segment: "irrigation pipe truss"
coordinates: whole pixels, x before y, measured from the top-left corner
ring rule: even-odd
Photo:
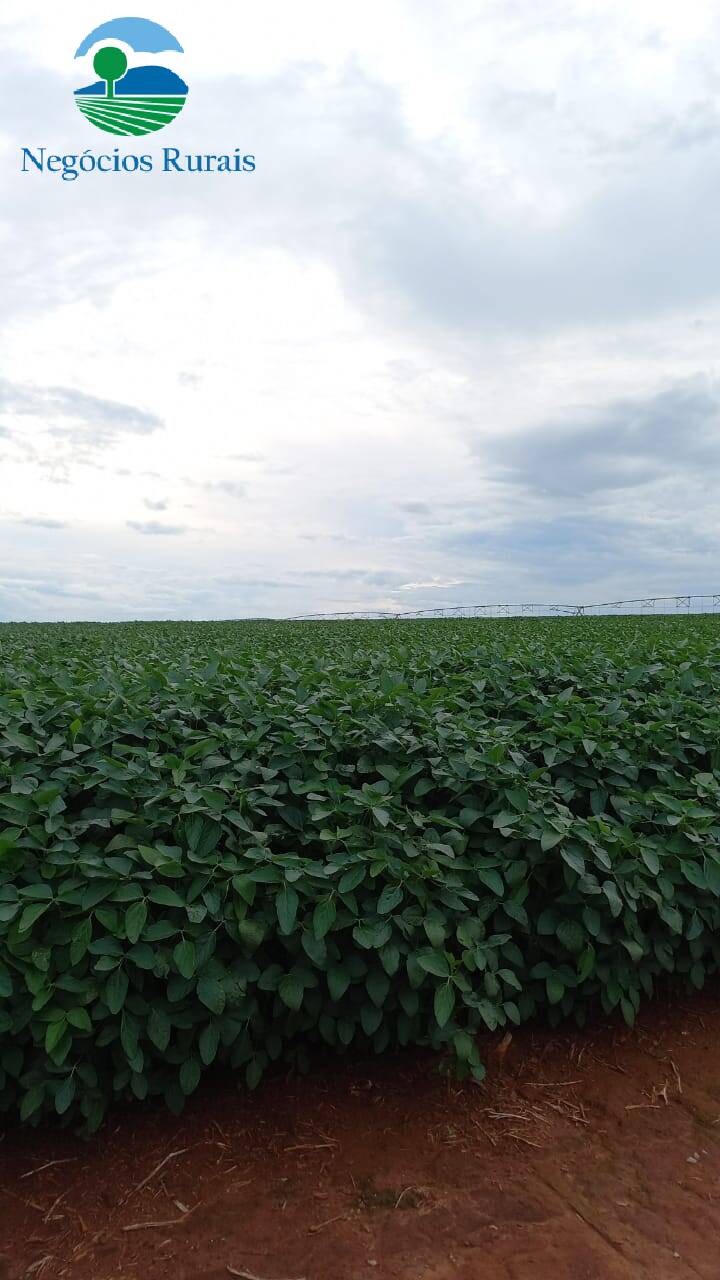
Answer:
[[[589,604],[544,604],[530,603],[512,604],[508,603],[498,604],[450,605],[404,611],[372,610],[338,611],[297,615],[289,621],[341,620],[369,620],[384,619],[407,620],[430,618],[488,617],[492,618],[515,617],[587,616],[631,614],[640,615],[687,613],[696,614],[712,614],[720,612],[720,592],[714,593],[667,596],[651,596]]]

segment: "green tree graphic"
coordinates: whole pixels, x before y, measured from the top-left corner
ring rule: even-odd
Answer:
[[[94,58],[93,65],[95,71],[100,78],[106,81],[107,89],[106,98],[114,98],[114,83],[125,75],[128,65],[127,57],[122,50],[114,46],[106,46],[98,51]]]

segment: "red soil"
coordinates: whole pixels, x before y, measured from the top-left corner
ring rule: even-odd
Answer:
[[[635,1030],[599,1025],[586,1032],[525,1029],[497,1056],[486,1085],[461,1085],[438,1076],[433,1057],[417,1053],[360,1061],[322,1061],[308,1079],[277,1077],[249,1096],[224,1075],[204,1085],[179,1121],[155,1107],[115,1110],[99,1135],[88,1143],[53,1129],[7,1131],[0,1142],[0,1280],[60,1280],[224,1280],[233,1275],[259,1280],[632,1280],[679,1280],[720,1277],[720,1009],[716,992],[707,992],[676,1004],[659,1003],[644,1012]]]

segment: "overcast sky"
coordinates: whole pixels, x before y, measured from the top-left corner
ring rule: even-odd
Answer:
[[[187,53],[165,58],[191,85],[186,109],[164,132],[144,139],[111,139],[79,115],[71,91],[87,82],[73,56],[84,35],[118,13],[97,0],[4,0],[0,14],[0,354],[0,619],[284,616],[319,610],[509,601],[576,602],[718,589],[720,442],[720,7],[715,0],[496,0],[267,1],[256,6],[157,0],[141,14],[171,28]],[[75,182],[20,169],[22,146],[66,154],[106,150],[117,142],[123,152],[242,152],[256,155],[254,174],[84,174]]]

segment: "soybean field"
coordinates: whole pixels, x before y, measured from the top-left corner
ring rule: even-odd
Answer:
[[[345,1054],[417,1044],[435,1049],[439,1068],[482,1081],[484,1036],[532,1019],[584,1021],[591,1014],[633,1023],[642,1001],[669,983],[698,988],[716,971],[720,952],[720,625],[714,617],[601,619],[79,624],[4,624],[0,629],[0,1107],[32,1123],[56,1114],[92,1133],[113,1099],[161,1098],[176,1113],[216,1063],[232,1069],[249,1089],[279,1060],[306,1070],[318,1047]]]

